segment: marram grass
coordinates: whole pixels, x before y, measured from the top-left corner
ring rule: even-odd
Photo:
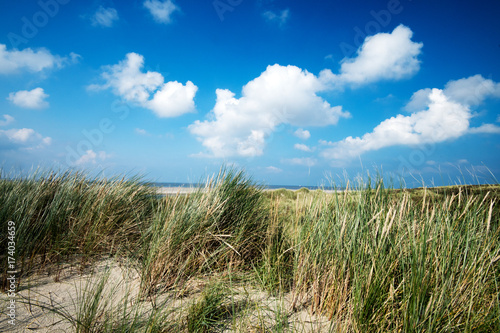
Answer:
[[[125,311],[106,316],[84,309],[78,314],[66,317],[87,323],[78,331],[93,331],[86,328],[97,327],[103,332],[115,330],[149,332],[184,331],[188,332],[232,330],[239,331],[299,331],[301,326],[289,322],[295,313],[306,309],[311,316],[321,316],[331,322],[326,331],[348,332],[500,332],[500,222],[498,186],[467,187],[463,186],[436,189],[400,190],[387,189],[381,180],[371,184],[358,184],[357,188],[332,194],[302,190],[291,194],[285,191],[265,192],[242,172],[224,168],[194,194],[159,198],[152,188],[141,184],[140,179],[91,179],[79,173],[51,173],[18,179],[0,179],[1,250],[6,254],[6,221],[15,220],[17,229],[17,259],[25,277],[40,268],[50,269],[64,262],[89,262],[103,256],[128,257],[141,278],[136,304],[149,300],[153,310],[147,312],[147,318]],[[254,322],[245,315],[266,306],[250,301],[248,291],[251,287],[288,303],[275,310],[275,322],[270,325]],[[210,280],[197,300],[175,310],[159,299],[182,299],[192,280]],[[107,295],[99,287],[95,296],[103,305]],[[233,282],[244,289],[228,288]]]

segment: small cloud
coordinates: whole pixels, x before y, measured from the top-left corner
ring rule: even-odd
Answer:
[[[151,136],[146,130],[138,128],[135,128],[134,132],[139,135],[146,136]]]
[[[500,126],[498,126],[494,124],[484,124],[478,127],[472,128],[469,129],[469,133],[476,134],[500,134]]]
[[[144,57],[136,53],[128,53],[125,59],[117,64],[109,66],[104,66],[101,76],[104,80],[104,84],[92,84],[87,87],[88,90],[97,91],[111,88],[114,94],[123,98],[127,101],[135,103],[154,112],[159,118],[176,117],[186,113],[194,112],[195,108],[194,98],[198,87],[188,80],[185,85],[176,81],[164,82],[164,77],[158,72],[149,71],[143,72],[144,62]]]
[[[286,9],[276,13],[272,11],[267,11],[262,14],[266,21],[275,23],[279,24],[280,27],[283,27],[289,19],[290,17],[290,9]]]
[[[75,163],[75,165],[94,164],[99,160],[100,161],[104,161],[104,160],[109,158],[109,155],[107,154],[103,151],[101,151],[97,153],[92,150],[87,150],[85,154],[80,157]]]
[[[272,173],[281,173],[283,170],[279,168],[273,166],[269,166],[265,168],[267,172]]]
[[[436,165],[437,163],[437,162],[433,160],[430,160],[426,161],[426,164],[432,166]]]
[[[467,164],[470,162],[466,159],[461,159],[456,162],[459,164]]]
[[[498,115],[496,119],[496,122],[500,122],[500,115]]]
[[[21,148],[26,150],[30,150],[44,147],[51,144],[52,140],[50,137],[44,137],[32,129],[28,128],[21,128],[23,129],[18,129],[0,130],[0,146],[4,147],[15,148]]]
[[[310,132],[307,130],[303,130],[302,128],[298,128],[294,133],[295,136],[301,139],[306,140],[310,138]]]
[[[91,22],[93,26],[107,27],[112,27],[113,23],[119,19],[118,13],[116,9],[112,8],[105,8],[101,5],[91,19]]]
[[[26,70],[32,72],[41,72],[45,70],[56,68],[61,68],[68,64],[74,63],[80,56],[74,53],[70,53],[70,58],[53,55],[49,50],[42,48],[35,50],[28,48],[21,50],[13,49],[8,51],[5,44],[0,44],[0,74],[10,74],[15,73],[21,70]]]
[[[45,108],[49,106],[48,102],[44,100],[50,96],[45,94],[43,88],[36,88],[30,91],[25,90],[16,92],[14,93],[10,93],[7,99],[16,105],[23,108],[32,109],[40,109]]]
[[[14,122],[15,119],[11,116],[6,114],[2,116],[6,120],[0,121],[0,126],[6,126],[13,122]]]
[[[312,149],[308,146],[304,144],[295,144],[294,147],[295,149],[307,152],[312,152]]]
[[[332,146],[335,144],[332,142],[320,139],[318,142],[320,145],[327,146]]]
[[[314,166],[317,162],[316,159],[310,158],[293,158],[291,159],[282,160],[284,161],[282,162],[293,165],[298,165],[310,167]]]
[[[172,0],[161,1],[157,0],[146,0],[143,5],[144,7],[148,9],[156,22],[160,23],[167,24],[171,23],[172,19],[171,17],[174,12],[181,10],[178,6],[174,4]]]

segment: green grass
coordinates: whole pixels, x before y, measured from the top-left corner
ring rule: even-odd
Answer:
[[[500,189],[499,185],[467,186],[397,190],[386,188],[381,180],[332,194],[304,189],[264,191],[241,171],[223,168],[220,173],[207,181],[205,187],[192,194],[159,198],[151,187],[141,185],[140,179],[91,179],[79,173],[43,173],[23,178],[1,178],[0,185],[1,252],[6,253],[6,222],[16,221],[17,260],[25,278],[42,269],[52,271],[67,263],[90,264],[102,257],[128,258],[139,275],[140,292],[133,304],[150,304],[143,309],[123,306],[117,311],[110,310],[102,283],[90,287],[77,312],[71,316],[75,331],[165,332],[169,331],[210,332],[225,328],[246,331],[239,322],[258,331],[290,331],[295,327],[293,314],[307,310],[310,316],[320,316],[330,321],[331,330],[341,332],[451,332],[500,332],[500,215],[498,204]],[[249,289],[260,290],[281,301],[283,305],[273,309],[272,323],[252,322],[250,314],[263,305],[250,299]],[[202,290],[180,306],[166,305],[183,298],[193,280],[210,281]],[[6,256],[1,256],[2,265],[6,266]]]

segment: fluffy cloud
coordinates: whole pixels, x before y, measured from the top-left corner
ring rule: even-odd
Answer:
[[[49,95],[45,94],[43,88],[36,88],[30,91],[25,90],[16,92],[14,93],[10,93],[7,99],[16,105],[23,108],[34,109],[40,109],[48,107],[48,103],[45,99],[49,97]]]
[[[482,75],[475,75],[470,77],[457,80],[450,81],[445,85],[444,94],[450,99],[461,104],[466,105],[470,107],[480,105],[486,98],[493,97],[500,98],[500,83],[496,83],[489,79],[485,79]],[[427,88],[418,91],[413,94],[410,101],[406,106],[405,109],[410,112],[417,111],[425,107],[429,102],[429,97],[431,89]]]
[[[301,128],[298,128],[294,133],[295,136],[301,139],[306,140],[310,138],[310,132]]]
[[[144,62],[143,56],[135,53],[129,53],[124,60],[115,65],[110,66],[106,66],[102,74],[105,83],[101,85],[92,85],[88,88],[92,90],[111,89],[117,95],[129,101],[151,110],[159,117],[175,117],[195,110],[194,97],[198,89],[190,80],[184,85],[176,81],[164,83],[164,78],[160,73],[151,71],[143,72]]]
[[[93,26],[110,27],[112,27],[113,23],[119,19],[118,13],[116,9],[112,8],[105,8],[101,5],[93,16],[92,15],[91,21]]]
[[[27,150],[40,148],[51,144],[52,140],[50,137],[44,137],[32,129],[26,128],[20,129],[0,130],[0,147],[17,148],[22,148]]]
[[[396,145],[415,145],[429,143],[436,143],[451,139],[455,139],[468,133],[500,133],[500,127],[493,124],[485,124],[476,128],[470,128],[469,120],[473,117],[471,106],[481,104],[487,97],[499,97],[497,88],[498,84],[476,75],[476,76],[448,82],[444,90],[438,89],[424,89],[416,92],[406,107],[407,110],[421,109],[407,116],[401,114],[381,122],[372,132],[365,134],[361,137],[348,137],[341,141],[334,143],[328,143],[331,147],[324,150],[322,154],[325,158],[340,160],[352,158],[360,155],[365,152]],[[484,83],[488,89],[482,89],[472,83]],[[465,87],[477,88],[480,90],[470,89],[465,89]]]
[[[394,29],[392,33],[379,33],[375,35],[366,37],[362,46],[358,49],[357,54],[354,58],[346,58],[342,60],[339,74],[334,74],[329,70],[322,71],[321,77],[324,81],[336,86],[342,86],[346,84],[366,84],[381,80],[398,80],[412,76],[420,70],[420,61],[416,58],[420,55],[423,44],[414,42],[411,40],[413,33],[409,28],[403,25],[400,25]]]
[[[40,72],[46,69],[61,68],[68,64],[77,62],[80,56],[74,53],[70,53],[69,57],[61,57],[57,55],[53,55],[49,50],[42,48],[35,51],[30,48],[27,48],[21,51],[15,49],[8,51],[5,44],[0,44],[0,74],[9,74],[14,73],[20,70],[27,70],[31,72]]]
[[[236,99],[234,93],[228,90],[216,89],[217,98],[215,106],[210,115],[210,120],[196,122],[189,126],[190,132],[196,136],[214,157],[235,156],[257,156],[262,154],[265,144],[265,140],[275,129],[279,124],[288,124],[296,126],[323,126],[336,124],[340,118],[350,116],[339,106],[332,106],[316,94],[326,89],[316,76],[295,66],[285,66],[275,65],[268,67],[260,76],[246,84],[242,90],[242,98]]]
[[[294,149],[295,149],[307,152],[312,152],[312,149],[308,146],[304,144],[296,144],[294,145]]]
[[[484,124],[480,126],[475,128],[471,128],[469,131],[469,133],[476,134],[481,134],[479,133],[488,134],[500,134],[500,126],[499,126],[492,124]]]
[[[172,0],[161,1],[157,0],[146,0],[143,5],[148,9],[153,17],[157,22],[167,24],[171,22],[171,17],[174,12],[180,10],[178,6],[174,4]]]
[[[267,11],[262,14],[265,19],[269,22],[273,22],[279,24],[280,26],[284,26],[284,25],[288,20],[290,17],[290,13],[289,9],[285,9],[280,12],[276,13],[272,11]]]
[[[108,158],[110,156],[103,151],[101,151],[97,153],[92,150],[87,150],[85,154],[80,157],[75,163],[76,166],[79,166],[89,164],[95,164],[99,161],[103,161]]]
[[[194,98],[198,89],[190,80],[184,85],[176,81],[165,83],[155,94],[152,100],[148,101],[148,108],[152,110],[160,117],[176,117],[188,112],[194,111],[195,107]]]
[[[5,120],[0,121],[0,126],[6,126],[13,122],[14,122],[15,119],[11,116],[7,114],[3,115],[3,117]]]

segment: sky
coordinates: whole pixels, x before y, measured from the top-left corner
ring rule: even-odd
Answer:
[[[28,172],[34,168],[82,170],[107,176],[139,174],[154,182],[196,182],[226,165],[245,170],[256,182],[272,185],[331,185],[355,176],[380,173],[399,184],[402,179],[407,186],[499,182],[500,167],[500,1],[429,1],[405,0],[371,1],[214,0],[198,1],[169,0],[85,1],[76,0],[0,1],[0,166],[4,172]]]

